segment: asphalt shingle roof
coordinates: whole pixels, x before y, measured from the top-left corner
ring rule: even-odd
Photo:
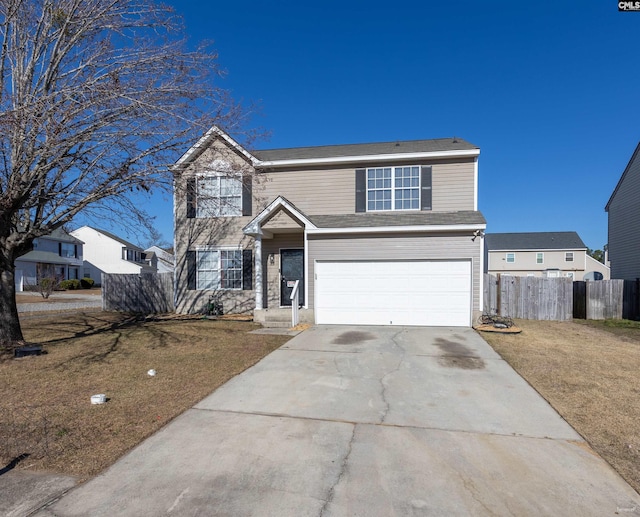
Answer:
[[[422,212],[379,214],[368,213],[339,215],[320,215],[308,216],[312,223],[319,228],[370,227],[431,225],[486,224],[485,218],[480,211],[439,212],[423,211]]]
[[[476,150],[478,147],[462,139],[454,137],[437,139],[354,144],[288,148],[264,150],[257,150],[250,152],[261,161],[270,161],[304,159],[316,159],[374,155],[395,154],[465,150]]]
[[[67,264],[72,263],[72,260],[62,257],[61,257],[55,253],[46,251],[33,250],[17,258],[17,260],[32,262],[46,263],[57,264]]]
[[[487,233],[485,236],[485,246],[487,250],[516,250],[539,249],[586,249],[587,247],[576,232],[531,232],[527,233]]]

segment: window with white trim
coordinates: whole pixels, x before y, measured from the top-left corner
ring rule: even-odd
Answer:
[[[405,167],[393,167],[371,168],[367,169],[367,211],[402,210],[418,210],[420,206],[420,166],[407,166]]]
[[[211,174],[212,175],[199,176],[196,181],[196,213],[197,217],[242,216],[242,178],[237,175]]]
[[[536,264],[543,264],[544,262],[544,253],[540,252],[539,252],[537,253],[536,254]]]
[[[242,250],[236,249],[227,250],[213,249],[203,249],[196,252],[196,285],[198,290],[233,289],[242,289]]]
[[[515,253],[506,253],[506,262],[509,263],[514,263],[515,261]]]
[[[565,262],[573,262],[574,260],[574,253],[572,252],[565,252]]]

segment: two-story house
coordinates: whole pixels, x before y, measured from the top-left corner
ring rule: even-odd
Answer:
[[[290,297],[295,281],[299,281],[301,317],[318,324],[419,325],[468,326],[482,310],[483,234],[486,222],[477,205],[479,147],[457,138],[249,151],[215,126],[176,162],[173,168],[176,178],[174,199],[177,312],[200,312],[211,297],[219,297],[226,312],[253,312],[255,321],[265,321],[270,313],[291,305]]]
[[[95,285],[100,285],[102,273],[117,274],[129,274],[152,273],[157,272],[156,268],[149,264],[143,249],[107,231],[87,226],[83,226],[70,233],[84,242],[83,277],[94,279]]]
[[[16,272],[15,277],[16,291],[20,292],[31,286],[36,285],[41,278],[56,278],[58,281],[81,278],[81,269],[83,258],[83,241],[70,235],[61,228],[55,230],[50,234],[34,239],[33,250],[19,257],[15,263]]]
[[[485,263],[485,270],[492,275],[534,276],[547,278],[566,277],[576,280],[588,279],[592,280],[609,279],[609,267],[588,255],[586,246],[582,240],[576,232],[566,232],[487,233],[485,237],[485,252],[487,256]]]
[[[605,208],[608,215],[608,257],[611,267],[611,277],[615,279],[635,280],[640,277],[640,247],[638,238],[640,230],[640,142],[632,155],[615,188]]]

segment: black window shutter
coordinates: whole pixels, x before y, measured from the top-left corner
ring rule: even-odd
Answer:
[[[187,285],[188,290],[196,290],[196,251],[187,251],[186,255],[187,271]]]
[[[58,244],[58,252],[59,256],[62,256],[62,244],[60,241]]]
[[[242,216],[252,216],[252,175],[248,174],[243,177],[242,203]]]
[[[253,278],[253,266],[252,249],[245,249],[242,253],[242,278],[243,276],[242,289],[245,290],[253,290],[252,276]]]
[[[74,258],[78,258],[78,248],[77,244],[74,244]]]
[[[421,210],[432,210],[432,166],[421,166]]]
[[[367,192],[366,185],[366,169],[357,169],[355,172],[355,212],[366,212],[366,196]]]
[[[187,218],[196,218],[196,178],[188,178],[186,182],[186,192],[187,214]]]

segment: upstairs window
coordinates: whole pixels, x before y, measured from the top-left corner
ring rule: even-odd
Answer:
[[[59,256],[66,258],[77,258],[77,248],[75,244],[71,243],[61,242],[59,245]]]
[[[515,263],[515,253],[507,253],[506,256],[506,262],[509,263]]]
[[[231,217],[238,216],[252,216],[252,175],[244,175],[234,172],[216,172],[188,178],[186,182],[186,203],[187,207],[186,214],[187,218]]]
[[[544,262],[544,253],[540,252],[539,252],[537,253],[536,254],[536,264],[543,264]]]
[[[142,256],[141,252],[136,250],[125,248],[124,251],[124,256],[125,260],[138,263],[142,262]]]
[[[565,261],[568,262],[573,262],[574,260],[574,253],[572,252],[566,252],[565,255]]]
[[[240,178],[235,176],[220,176],[216,175],[199,177],[196,182],[196,195],[197,217],[242,216],[242,182]]]
[[[395,167],[373,168],[367,169],[367,211],[410,210],[420,210],[420,167],[415,166]]]

